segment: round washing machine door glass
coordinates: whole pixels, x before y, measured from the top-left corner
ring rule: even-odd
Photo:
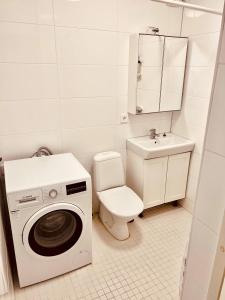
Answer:
[[[81,236],[83,230],[84,224],[84,215],[82,211],[76,206],[71,204],[63,203],[56,204],[50,205],[42,209],[37,212],[29,219],[24,228],[23,233],[23,241],[26,248],[30,251],[36,254],[41,256],[48,257],[59,255],[64,253],[71,248],[77,243]]]

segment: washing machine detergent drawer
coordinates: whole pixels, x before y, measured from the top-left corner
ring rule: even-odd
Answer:
[[[14,212],[25,208],[43,204],[42,190],[40,189],[35,189],[33,190],[27,190],[26,192],[22,192],[12,193],[7,196],[9,209],[10,212]]]

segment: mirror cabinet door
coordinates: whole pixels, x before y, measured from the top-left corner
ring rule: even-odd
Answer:
[[[186,58],[188,39],[184,38],[166,37],[165,40],[164,53],[163,66],[162,81],[161,92],[160,107],[160,111],[167,111],[180,110],[181,108],[183,89],[184,76],[185,70]]]
[[[160,98],[161,80],[162,66],[164,46],[164,37],[158,36],[144,35],[140,35],[139,38],[138,50],[139,56],[138,56],[137,79],[137,108],[140,108],[142,113],[158,112],[159,110]]]

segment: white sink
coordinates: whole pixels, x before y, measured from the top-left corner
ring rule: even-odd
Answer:
[[[149,135],[141,137],[131,138],[127,140],[127,149],[131,150],[145,159],[149,159],[159,157],[177,154],[192,151],[194,147],[194,142],[192,141],[170,133],[167,133],[166,136],[161,135],[155,139],[150,139]]]

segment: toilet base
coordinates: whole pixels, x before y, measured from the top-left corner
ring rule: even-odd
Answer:
[[[121,218],[116,216],[111,213],[101,204],[100,207],[100,218],[102,222],[108,231],[117,239],[122,241],[128,239],[130,235],[129,232],[127,223],[133,219],[135,218],[131,217],[133,218]]]

